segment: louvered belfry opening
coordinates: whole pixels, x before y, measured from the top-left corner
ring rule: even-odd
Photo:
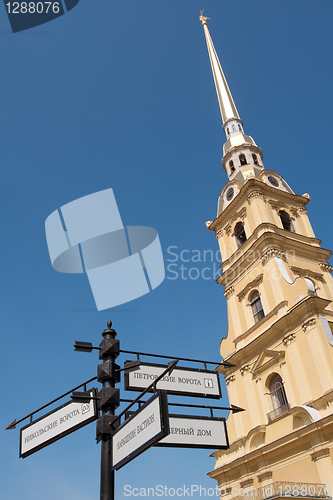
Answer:
[[[286,231],[293,232],[295,232],[294,227],[292,223],[291,219],[288,213],[284,211],[280,211],[279,214],[283,227]]]
[[[246,165],[247,163],[247,162],[246,158],[244,154],[240,154],[239,156],[240,164],[242,165]]]
[[[243,223],[242,222],[238,222],[235,227],[234,232],[238,248],[245,243],[246,239],[246,235]]]

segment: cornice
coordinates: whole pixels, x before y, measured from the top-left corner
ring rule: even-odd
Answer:
[[[264,194],[263,194],[261,190],[257,190],[253,191],[248,195],[247,200],[250,206],[252,200],[256,199],[257,198],[261,199],[265,202],[266,202],[266,198]]]
[[[227,372],[229,376],[243,364],[252,362],[254,358],[269,345],[273,345],[284,338],[288,332],[294,332],[302,327],[308,321],[318,317],[322,317],[326,315],[325,308],[329,305],[331,301],[317,296],[309,295],[301,300],[289,309],[282,317],[278,319],[266,329],[261,329],[260,333],[246,345],[237,349],[228,355],[224,356],[224,360],[236,365],[236,368],[221,368],[221,374]],[[235,344],[247,337],[263,324],[265,318],[269,319],[273,317],[277,308],[281,308],[284,303],[280,303],[259,322],[234,340]]]
[[[240,373],[243,377],[247,372],[248,374],[251,370],[251,365],[246,365],[240,368]]]
[[[268,203],[269,204],[271,209],[276,211],[279,214],[280,210],[284,210],[288,212],[292,220],[295,220],[299,215],[298,211],[301,210],[305,210],[307,213],[307,210],[303,207],[291,207],[283,201],[279,200],[274,200],[270,199],[269,198]]]
[[[314,295],[307,295],[288,310],[288,314],[293,318],[294,313],[296,318],[300,313],[299,321],[303,317],[303,322],[315,315],[318,317],[327,312],[323,310],[333,301]],[[297,313],[293,312],[298,309]],[[299,324],[298,320],[297,324]],[[295,322],[292,323],[296,324]]]
[[[326,391],[323,395],[316,399],[310,401],[305,404],[315,409],[316,409],[320,408],[324,406],[326,407],[330,406],[333,401],[333,390]]]
[[[271,471],[265,471],[257,476],[257,478],[259,482],[260,483],[267,480],[272,478],[273,474],[273,472]]]
[[[322,273],[317,272],[307,269],[300,268],[295,266],[291,266],[290,268],[293,273],[304,278],[311,278],[318,281],[323,282],[325,282],[324,278]],[[320,262],[318,266],[322,267]],[[327,264],[330,268],[329,264]]]
[[[286,253],[283,251],[276,248],[271,248],[269,249],[261,255],[261,261],[264,267],[266,265],[268,261],[275,257],[277,257],[281,259],[286,262],[287,262],[287,260]]]
[[[302,328],[303,330],[306,334],[310,331],[314,329],[316,326],[316,318],[312,318],[314,319],[311,319],[302,324]]]
[[[263,350],[261,354],[259,354],[258,358],[253,367],[251,371],[253,377],[257,377],[256,376],[264,371],[271,366],[276,364],[280,360],[285,358],[285,351],[281,351]],[[262,355],[268,355],[269,359],[264,363],[260,364],[262,357]]]
[[[263,153],[260,147],[254,144],[246,143],[240,145],[234,146],[227,151],[224,155],[221,162],[224,170],[226,171],[226,166],[225,166],[228,161],[229,157],[234,153],[241,150],[245,149],[249,149],[254,151],[253,152],[259,153],[262,161],[263,159]]]
[[[285,231],[270,223],[262,223],[256,228],[254,232],[242,246],[228,259],[223,262],[220,267],[223,273],[215,282],[225,286],[230,286],[246,272],[249,266],[249,262],[253,263],[259,261],[262,257],[264,265],[267,261],[267,257],[273,256],[278,256],[286,260],[286,254],[293,252],[298,256],[318,263],[328,260],[332,254],[331,251],[318,246],[322,242],[319,239],[306,237],[295,233],[288,233],[287,236]],[[265,257],[265,253],[270,251],[277,252],[283,252],[279,255],[269,254]],[[268,229],[259,236],[258,235],[263,229]],[[247,258],[252,254],[251,259]]]
[[[266,315],[259,321],[261,322],[256,323],[250,328],[242,334],[235,338],[234,342],[235,346],[242,340],[243,340],[247,337],[253,332],[261,325],[262,325],[278,313],[279,310],[282,309],[288,305],[288,301],[283,301],[278,304]]]
[[[306,208],[304,207],[299,207],[297,210],[300,215],[307,215],[308,212]]]
[[[320,262],[319,265],[320,267],[323,271],[328,273],[331,274],[333,269],[331,265],[327,262]]]
[[[231,377],[226,377],[225,380],[227,386],[231,383],[235,381],[235,376],[233,375],[229,376]]]
[[[288,347],[288,346],[296,341],[296,333],[290,333],[285,336],[282,341],[285,346]]]
[[[242,301],[245,297],[248,292],[253,288],[258,287],[258,286],[263,280],[263,274],[259,274],[254,280],[249,283],[237,294],[239,301]]]
[[[316,462],[321,459],[324,458],[330,457],[330,449],[328,448],[324,448],[326,449],[322,449],[315,452],[310,455],[312,460],[312,461]]]
[[[219,467],[207,473],[208,476],[217,480],[220,475],[232,470],[235,475],[236,469],[242,470],[246,461],[248,469],[258,470],[254,465],[259,461],[269,463],[271,468],[273,463],[280,463],[281,454],[285,453],[290,459],[293,455],[292,450],[298,450],[300,442],[304,443],[304,447],[307,454],[309,451],[307,444],[316,438],[320,432],[320,442],[322,442],[324,429],[333,427],[333,413],[319,420],[285,435],[278,439],[259,448],[242,455]],[[296,451],[295,456],[301,454]],[[274,420],[272,423],[267,425],[274,425]],[[316,450],[316,446],[310,449]],[[246,439],[242,437],[242,442]],[[323,444],[326,444],[326,440]]]
[[[221,455],[221,452],[226,453],[235,453],[240,449],[244,448],[246,442],[246,438],[244,437],[243,437],[236,440],[231,443],[229,443],[229,448],[226,450],[218,450],[212,453],[211,453],[210,457],[215,457],[216,459],[218,455]]]
[[[240,482],[240,488],[243,488],[244,489],[248,487],[253,485],[254,480],[252,479],[245,479],[244,481]]]
[[[224,296],[228,299],[229,299],[229,297],[233,295],[234,291],[234,287],[232,286],[228,287],[227,287],[224,292]]]
[[[239,211],[242,205],[246,202],[248,197],[252,191],[259,191],[264,196],[269,196],[272,198],[278,197],[287,200],[296,209],[305,207],[305,205],[311,200],[307,197],[290,193],[286,191],[278,190],[278,194],[276,189],[272,187],[260,180],[255,178],[249,178],[244,184],[237,195],[223,211],[220,215],[211,222],[208,227],[209,230],[216,231],[226,225],[234,212]]]

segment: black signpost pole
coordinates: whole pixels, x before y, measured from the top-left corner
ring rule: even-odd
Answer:
[[[120,400],[119,389],[115,389],[115,384],[120,381],[120,367],[114,363],[119,354],[119,340],[115,340],[116,334],[115,330],[111,329],[112,323],[110,320],[107,324],[108,328],[103,331],[103,340],[100,345],[100,352],[99,357],[104,362],[98,366],[97,380],[103,384],[103,387],[99,393],[99,407],[102,412],[102,414],[97,422],[97,439],[101,441],[101,470],[100,493],[100,500],[114,500],[115,492],[115,473],[112,469],[112,450],[111,425],[116,420],[115,413],[115,409],[119,406]]]
[[[120,433],[135,417],[131,417],[128,423],[120,424],[120,419],[126,412],[139,415],[145,411],[145,406],[153,405],[157,401],[157,396],[148,401],[142,401],[141,397],[151,390],[156,393],[157,389],[156,385],[172,372],[179,360],[190,361],[204,364],[205,370],[189,368],[177,368],[180,375],[178,384],[188,381],[187,374],[199,377],[208,376],[202,380],[205,388],[204,393],[192,390],[174,389],[173,393],[183,395],[222,398],[218,377],[214,384],[213,374],[216,375],[215,371],[208,371],[206,367],[207,363],[229,366],[235,366],[223,361],[219,363],[185,358],[176,358],[165,366],[140,362],[139,355],[162,357],[172,359],[172,357],[131,351],[121,351],[116,331],[112,327],[112,322],[108,320],[107,327],[102,333],[103,339],[98,348],[93,346],[91,342],[81,342],[75,341],[75,351],[90,352],[94,349],[99,350],[99,358],[103,362],[98,365],[97,376],[87,381],[55,399],[19,420],[14,420],[6,429],[15,429],[16,425],[29,418],[31,423],[21,429],[21,437],[20,454],[23,458],[74,431],[92,421],[97,419],[96,440],[101,442],[101,459],[100,500],[115,500],[115,471],[133,458],[152,445],[177,446],[175,447],[229,448],[226,426],[221,433],[226,437],[223,443],[218,437],[216,441],[209,440],[213,432],[221,434],[220,428],[216,430],[216,422],[224,422],[223,418],[213,417],[213,409],[228,409],[236,413],[244,410],[233,405],[229,408],[179,403],[171,403],[169,405],[210,409],[211,417],[204,417],[180,415],[171,415],[175,426],[194,426],[193,420],[201,420],[212,427],[203,430],[201,427],[196,435],[192,432],[193,437],[204,436],[207,440],[196,439],[192,442],[176,439],[168,439],[169,425],[166,394],[167,389],[161,390],[164,394],[164,404],[159,397],[159,401],[161,425],[161,431],[152,435],[146,442],[144,450],[142,444],[132,450],[130,454],[113,465],[112,448],[112,436]],[[143,391],[133,400],[121,400],[130,403],[119,415],[115,415],[115,410],[120,406],[120,391],[115,386],[120,380],[120,374],[123,370],[128,381],[128,374],[133,371],[140,370],[141,367],[148,367],[159,368],[159,372],[145,378],[147,382],[146,387],[131,387],[136,391]],[[62,421],[66,415],[60,412],[69,411],[70,405],[74,404],[75,408],[71,413],[80,416],[74,425],[63,432],[53,433],[55,425]],[[22,437],[22,432],[33,433],[37,425],[36,435],[41,425],[44,433],[51,432],[46,437],[35,445],[22,447],[22,443],[26,444]],[[71,393],[72,402],[68,402],[36,420],[35,414]],[[126,362],[123,369],[114,362],[120,353],[136,354],[138,359]],[[97,396],[95,387],[87,390],[86,385],[96,379],[103,385]],[[139,404],[138,412],[127,412],[135,403]],[[214,386],[218,387],[218,392],[214,393],[207,391]],[[179,427],[183,434],[188,434],[188,428]],[[80,409],[75,407],[76,403],[84,403]],[[50,424],[48,420],[51,414],[55,420]],[[83,386],[83,392],[76,391]],[[165,438],[165,443],[158,441]]]

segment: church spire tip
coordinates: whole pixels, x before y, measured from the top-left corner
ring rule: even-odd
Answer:
[[[236,119],[240,120],[239,116],[225,77],[208,29],[207,22],[208,17],[204,16],[202,9],[199,19],[202,23],[204,30],[207,46],[210,60],[213,74],[222,117],[223,124],[224,124],[231,119]]]
[[[204,10],[201,10],[199,20],[201,21],[204,31],[212,70],[223,124],[223,129],[227,137],[227,142],[224,146],[224,153],[234,146],[237,146],[248,143],[252,145],[256,145],[251,137],[244,134],[243,127],[243,123],[239,116],[236,106],[234,102],[225,77],[218,57],[207,26],[207,21],[209,18],[203,15]]]
[[[207,24],[207,20],[210,19],[210,18],[203,15],[204,9],[200,11],[200,14],[199,19],[202,23],[202,25]]]

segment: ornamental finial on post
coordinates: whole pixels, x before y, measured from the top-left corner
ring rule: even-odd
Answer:
[[[207,20],[210,19],[210,18],[203,15],[204,9],[200,11],[200,14],[199,19],[202,23],[202,25],[207,24]]]

